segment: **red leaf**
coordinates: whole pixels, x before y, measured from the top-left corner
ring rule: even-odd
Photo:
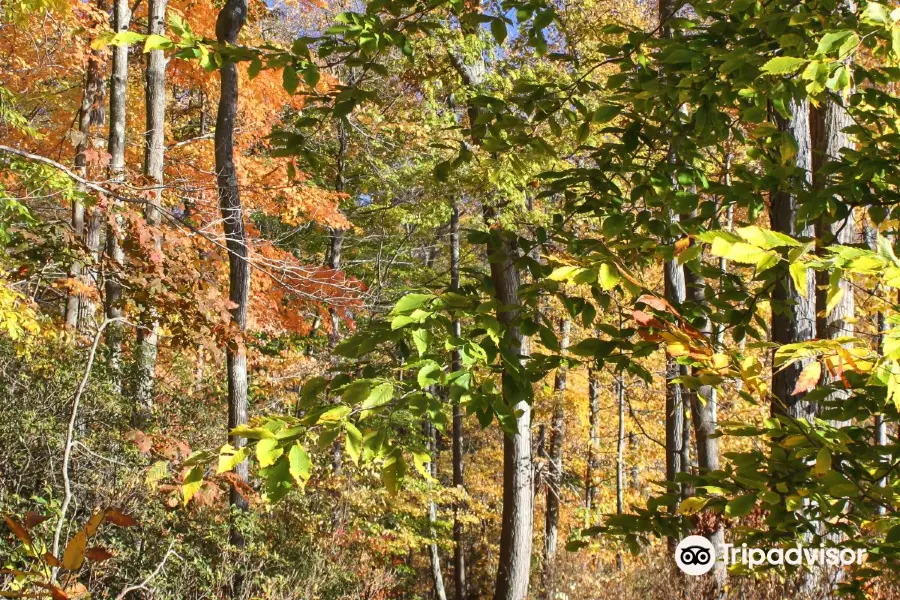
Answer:
[[[151,438],[139,430],[135,429],[130,431],[125,434],[125,439],[134,442],[142,453],[148,453],[151,449],[153,444]]]
[[[50,518],[33,511],[28,511],[25,516],[25,527],[30,529],[43,522]]]
[[[106,519],[116,525],[122,527],[134,527],[138,525],[137,521],[132,517],[124,513],[118,509],[115,508],[106,510]]]
[[[101,562],[109,559],[115,556],[102,547],[96,546],[95,547],[91,547],[86,550],[85,555],[86,558],[94,562]]]
[[[821,363],[815,361],[808,364],[801,372],[798,378],[797,383],[791,395],[798,395],[809,391],[816,387],[820,379],[822,371]]]
[[[662,328],[663,326],[662,322],[655,317],[643,311],[636,310],[632,312],[632,317],[641,327],[649,327]]]

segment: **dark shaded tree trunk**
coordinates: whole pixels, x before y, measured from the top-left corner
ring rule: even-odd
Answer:
[[[796,139],[798,151],[794,161],[799,173],[798,179],[781,189],[774,189],[771,194],[770,217],[772,229],[793,237],[810,238],[814,236],[813,225],[799,226],[797,220],[798,202],[795,189],[811,184],[811,171],[812,165],[808,102],[804,100],[790,104],[791,118],[786,119],[775,113],[775,121],[781,131],[790,133]],[[816,337],[815,298],[816,294],[814,272],[808,271],[804,294],[796,288],[791,277],[785,276],[775,283],[772,293],[772,340],[780,345],[807,341]],[[805,394],[792,395],[800,373],[809,360],[797,362],[774,373],[772,379],[773,400],[771,410],[774,415],[780,414],[798,418],[812,419],[815,413],[814,406],[804,400]]]
[[[589,435],[588,454],[586,463],[585,490],[586,525],[591,527],[591,513],[593,509],[594,493],[594,481],[595,471],[598,467],[598,460],[597,455],[599,448],[599,396],[600,382],[595,367],[591,366],[588,370],[589,427]]]
[[[518,320],[521,311],[519,297],[520,274],[517,265],[519,250],[513,235],[495,228],[491,233],[487,249],[495,297],[498,303],[497,317],[504,329],[501,350],[507,359],[502,378],[503,399],[510,409],[518,415],[515,420],[515,432],[504,435],[503,492],[503,505],[499,562],[494,600],[522,600],[526,597],[529,585],[533,527],[533,504],[531,438],[531,385],[517,368],[529,353],[527,342],[519,327]]]
[[[233,319],[242,335],[246,328],[251,273],[248,248],[238,181],[234,161],[234,129],[238,106],[238,72],[235,63],[226,63],[220,69],[221,85],[215,132],[215,155],[219,209],[222,216],[229,261],[229,298],[233,305],[231,312]],[[248,373],[246,348],[242,338],[238,336],[226,346],[226,360],[228,383],[229,431],[248,421]],[[247,0],[228,0],[217,17],[216,34],[219,43],[235,44],[246,19],[248,9]],[[232,485],[229,496],[232,509],[247,510],[247,499]],[[232,523],[230,538],[233,546],[244,547],[244,534]],[[248,466],[245,460],[233,471],[242,482],[248,479]],[[239,598],[243,581],[241,574],[236,574],[231,591],[234,597]],[[246,445],[246,438],[231,435],[230,443],[236,448]]]
[[[160,253],[162,249],[162,236],[158,229],[162,222],[160,209],[164,179],[165,113],[166,102],[165,81],[166,59],[163,50],[153,50],[148,53],[145,84],[146,106],[146,120],[144,174],[148,182],[155,187],[151,195],[151,204],[145,210],[147,225],[154,230],[153,237],[155,252]],[[152,414],[158,337],[157,309],[149,301],[143,308],[137,332],[135,366],[135,390],[138,420],[143,422]],[[164,35],[167,0],[148,0],[148,35]]]
[[[128,44],[113,46],[110,84],[109,133],[108,144],[110,181],[122,183],[124,176],[125,164],[125,138],[127,99],[128,59]],[[124,263],[124,255],[119,238],[118,228],[113,223],[116,216],[112,215],[107,226],[106,253],[112,265],[106,278],[104,303],[106,318],[112,320],[106,331],[106,343],[109,353],[109,363],[114,379],[114,385],[121,388],[121,348],[123,329],[120,319],[122,315],[122,286],[118,274],[113,269],[120,269]],[[116,33],[127,31],[130,25],[131,10],[127,0],[114,0],[113,9],[113,28]]]
[[[564,398],[567,382],[567,368],[564,362],[557,370],[554,382],[554,397],[548,458],[548,472],[546,484],[546,501],[543,562],[542,571],[542,593],[545,598],[550,598],[554,585],[554,561],[558,544],[558,534],[563,467],[563,444],[565,432],[565,419]],[[564,317],[560,322],[559,330],[560,351],[564,355],[569,344],[571,321]]]
[[[453,472],[452,482],[458,493],[465,493],[464,474],[464,451],[463,410],[458,398],[453,400],[452,444]],[[455,596],[457,600],[464,600],[467,596],[464,528],[460,518],[461,506],[457,503],[454,507],[453,537],[454,541],[454,578]],[[460,285],[460,215],[458,203],[454,201],[451,207],[450,234],[450,289],[457,292]],[[460,351],[454,347],[451,354],[451,372],[461,371],[462,365]],[[452,336],[459,338],[461,334],[461,321],[455,317],[452,322]]]

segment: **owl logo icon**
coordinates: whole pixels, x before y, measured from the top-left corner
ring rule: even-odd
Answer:
[[[675,551],[675,561],[680,570],[688,575],[697,576],[708,573],[714,566],[716,558],[714,547],[708,539],[702,536],[691,535],[685,538],[679,543]]]

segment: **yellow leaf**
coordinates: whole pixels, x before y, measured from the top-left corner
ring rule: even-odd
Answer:
[[[798,395],[807,392],[816,387],[820,379],[822,371],[821,363],[814,361],[804,367],[799,376],[795,387],[791,395]]]
[[[62,561],[63,567],[71,571],[78,570],[82,565],[84,561],[86,545],[88,537],[86,531],[82,529],[70,540],[65,549]]]

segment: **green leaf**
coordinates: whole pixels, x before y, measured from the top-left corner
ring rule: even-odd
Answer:
[[[282,74],[282,81],[283,87],[287,93],[293,95],[296,91],[299,85],[300,80],[297,72],[293,66],[288,65],[284,67]]]
[[[335,422],[340,421],[351,413],[351,407],[343,405],[338,405],[328,410],[319,417],[319,422]]]
[[[494,38],[497,43],[502,45],[508,35],[506,23],[502,18],[496,18],[491,21],[490,29]]]
[[[363,415],[366,415],[366,411],[383,406],[389,402],[393,397],[394,387],[390,382],[385,382],[373,388],[369,395],[362,404]]]
[[[600,124],[605,123],[611,120],[621,113],[622,107],[614,105],[605,104],[597,108],[594,112],[592,118],[593,122]]]
[[[754,506],[757,498],[757,494],[753,493],[736,497],[727,503],[725,510],[726,517],[736,518],[744,516],[750,513]]]
[[[624,216],[620,214],[614,214],[606,217],[603,222],[601,227],[602,233],[605,238],[610,238],[614,237],[626,229],[626,220]]]
[[[420,357],[426,353],[432,337],[431,333],[426,329],[417,329],[412,331],[412,338],[415,346]]]
[[[429,362],[420,369],[417,375],[417,381],[421,389],[424,389],[431,385],[434,385],[440,383],[442,374],[443,373],[441,368],[436,362]]]
[[[381,469],[381,479],[390,494],[395,495],[399,489],[399,486],[407,471],[407,467],[401,452],[395,448],[390,453]]]
[[[699,513],[708,502],[710,498],[694,496],[685,499],[678,505],[677,514],[686,515],[693,515]]]
[[[832,457],[831,453],[828,449],[823,447],[817,452],[815,465],[813,470],[815,477],[823,477],[831,471],[832,465]]]
[[[228,443],[221,448],[216,474],[221,474],[232,470],[246,459],[249,454],[249,448],[245,446],[236,449]]]
[[[410,293],[401,298],[394,307],[391,312],[392,315],[409,312],[422,307],[430,300],[437,297],[432,294]]]
[[[354,382],[346,386],[343,390],[341,398],[344,403],[351,406],[358,404],[368,397],[373,384],[372,380],[364,379],[354,381]]]
[[[174,48],[174,43],[166,37],[156,34],[152,34],[146,37],[144,45],[144,54],[153,50],[162,50]]]
[[[414,465],[419,474],[428,481],[434,483],[438,481],[432,476],[429,466],[432,460],[431,456],[427,452],[414,451],[412,453]]]
[[[309,478],[311,473],[312,465],[310,458],[298,441],[291,448],[289,455],[289,470],[290,474],[299,487],[304,487],[306,482]]]
[[[256,447],[256,456],[261,468],[264,468],[273,465],[276,461],[283,453],[284,449],[278,446],[279,441],[275,439],[264,439],[259,442]]]
[[[305,82],[311,89],[315,88],[320,79],[320,74],[318,66],[314,63],[311,62],[306,64],[302,74]]]
[[[788,57],[778,57],[771,59],[761,67],[761,71],[764,73],[778,75],[794,73],[807,64],[809,60],[805,58],[793,57]]]
[[[353,462],[358,465],[360,459],[363,439],[363,435],[355,425],[348,421],[344,424],[345,432],[345,442],[344,446],[346,452]]]
[[[601,287],[604,291],[609,291],[613,289],[620,280],[618,269],[613,265],[609,263],[604,263],[600,266],[599,273],[599,280]]]

